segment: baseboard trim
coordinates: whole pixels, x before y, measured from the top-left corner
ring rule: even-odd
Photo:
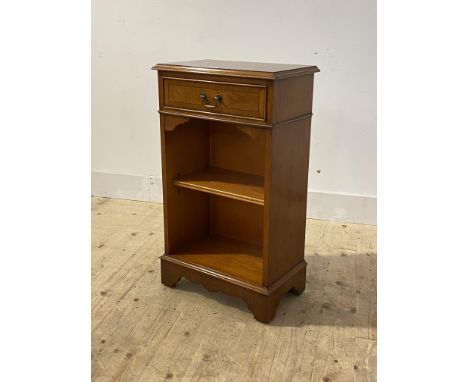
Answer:
[[[308,199],[307,218],[332,221],[367,224],[375,225],[377,212],[377,198],[373,196],[308,191]],[[97,196],[162,203],[162,182],[160,177],[118,174],[96,172],[92,172],[92,195]]]
[[[91,192],[93,196],[108,197],[113,198],[162,203],[162,182],[160,177],[119,174],[96,172],[92,172],[91,183]]]
[[[307,203],[307,218],[311,218],[321,220],[335,221],[376,225],[377,223],[377,198],[373,196],[333,193],[328,193],[309,191]]]

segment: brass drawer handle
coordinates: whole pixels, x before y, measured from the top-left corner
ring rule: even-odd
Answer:
[[[200,98],[203,106],[209,108],[213,108],[217,107],[222,100],[222,95],[216,95],[214,98],[214,99],[216,103],[215,105],[206,104],[206,102],[208,99],[207,95],[205,93],[203,89],[200,93]]]

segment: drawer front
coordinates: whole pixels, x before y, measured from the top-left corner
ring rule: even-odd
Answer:
[[[241,84],[190,79],[172,78],[166,77],[164,80],[164,107],[228,116],[240,117],[264,121],[266,118],[266,86],[261,85]]]

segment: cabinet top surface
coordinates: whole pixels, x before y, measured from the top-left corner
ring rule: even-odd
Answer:
[[[314,73],[319,71],[318,66],[286,64],[250,62],[236,61],[225,61],[219,60],[205,59],[203,60],[187,61],[167,63],[161,63],[156,65],[151,69],[157,70],[196,73],[233,76],[273,79],[295,76]]]

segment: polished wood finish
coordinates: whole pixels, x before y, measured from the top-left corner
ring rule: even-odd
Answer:
[[[235,77],[252,78],[277,79],[316,73],[320,70],[315,66],[298,65],[290,64],[260,63],[256,62],[230,61],[205,59],[205,60],[188,61],[168,63],[161,63],[156,65],[151,69],[162,70],[168,70],[178,72],[207,74],[222,75],[226,75]]]
[[[241,173],[214,167],[212,167],[174,180],[173,183],[178,186],[218,195],[249,202],[262,205],[264,204],[264,196],[263,177]]]
[[[200,283],[210,290],[219,291],[242,298],[259,321],[268,322],[273,318],[281,296],[290,291],[300,294],[304,288],[306,265],[304,258],[304,246],[310,128],[314,74],[319,69],[310,66],[229,62],[200,60],[202,61],[156,65],[159,79],[165,232],[165,253],[161,258],[162,283],[173,287],[181,277]]]
[[[265,260],[268,265],[264,269],[264,279],[267,284],[274,282],[283,276],[285,269],[290,269],[303,260],[307,200],[308,166],[310,134],[310,118],[296,120],[287,124],[283,124],[272,130],[269,136],[266,171],[267,178],[265,194],[265,218],[266,232],[264,244],[268,255]]]
[[[292,119],[298,116],[302,116],[306,119],[311,116],[311,110],[310,105],[312,105],[314,75],[305,75],[298,77],[290,78],[287,80],[282,80],[274,81],[273,88],[274,98],[272,104],[272,121],[275,125],[281,122],[288,122]]]
[[[236,277],[231,277],[223,272],[219,273],[212,269],[200,265],[191,260],[182,259],[177,255],[168,256],[164,254],[161,258],[161,278],[164,285],[171,287],[175,287],[182,277],[191,281],[202,284],[206,289],[212,292],[220,292],[237,297],[242,298],[254,315],[255,319],[261,322],[268,323],[275,317],[276,309],[280,302],[281,297],[286,293],[290,291],[298,296],[305,290],[306,269],[306,265],[305,261],[299,264],[284,275],[282,279],[267,288],[243,280]]]
[[[194,243],[192,243],[171,255],[172,258],[204,267],[207,270],[212,270],[252,284],[262,285],[262,270],[263,266],[262,257],[262,248],[258,246],[240,241],[216,235],[209,235]]]
[[[266,85],[256,85],[221,82],[164,77],[163,79],[164,93],[164,104],[165,108],[177,109],[182,111],[186,110],[197,111],[203,113],[215,113],[225,116],[236,116],[263,121],[266,117],[265,111],[266,103]],[[216,102],[216,97],[220,97],[222,102]],[[203,95],[205,102],[200,102]]]
[[[201,75],[196,73],[164,70],[159,70],[158,74],[160,86],[160,108],[159,113],[199,118],[206,120],[229,122],[267,127],[271,125],[272,117],[268,102],[272,94],[272,82],[265,79],[251,78],[243,78],[206,74]],[[221,102],[215,102],[215,96],[221,96]],[[206,97],[204,102],[200,99],[203,93]]]
[[[249,126],[223,123],[211,121],[210,124],[211,143],[210,160],[212,166],[238,172],[264,177],[265,169],[265,149],[267,133],[265,130]]]
[[[247,203],[227,198],[219,197],[211,195],[211,233],[219,235],[224,237],[231,238],[263,247],[264,221],[264,207],[256,204]]]

